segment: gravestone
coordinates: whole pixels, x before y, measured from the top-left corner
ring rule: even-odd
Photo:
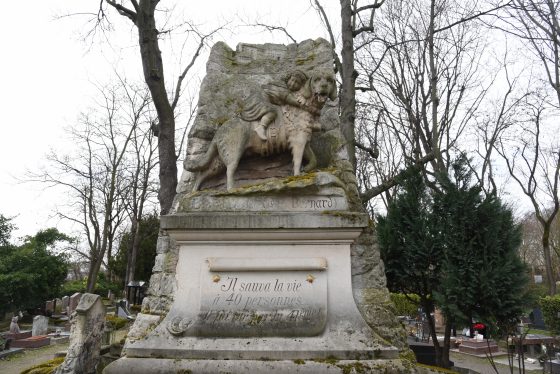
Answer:
[[[76,308],[79,303],[80,300],[82,295],[81,293],[75,293],[70,297],[69,302],[68,316],[70,316]]]
[[[69,296],[65,296],[61,299],[62,307],[62,312],[65,313],[68,311],[69,301]]]
[[[155,372],[232,373],[314,373],[345,372],[358,365],[361,370],[391,373],[407,373],[415,371],[401,352],[409,354],[403,329],[392,313],[383,269],[372,228],[359,199],[357,184],[339,125],[331,46],[323,38],[290,45],[260,45],[240,44],[235,52],[222,42],[212,48],[200,93],[197,118],[189,136],[186,160],[172,211],[160,219],[165,235],[158,238],[157,256],[142,310],[128,334],[122,357],[105,368],[104,373],[151,373]]]
[[[134,319],[134,317],[131,312],[129,308],[129,303],[126,299],[122,299],[118,301],[117,306],[117,316],[123,318],[130,319]]]
[[[54,299],[54,312],[55,314],[59,314],[62,313],[63,310],[62,305],[62,299],[58,298]]]
[[[91,374],[96,373],[96,368],[99,361],[102,337],[105,321],[105,308],[99,295],[85,293],[81,297],[79,302],[71,319],[71,323],[70,342],[65,360],[55,372],[57,374]]]
[[[55,309],[54,302],[56,301],[52,300],[48,300],[50,301],[46,301],[45,306],[45,314],[47,315],[51,315],[54,313]]]
[[[48,329],[48,327],[49,317],[38,315],[33,318],[32,332],[32,336],[38,336],[47,335]]]

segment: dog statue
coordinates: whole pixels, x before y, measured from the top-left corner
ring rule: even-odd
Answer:
[[[295,102],[291,100],[280,105],[266,103],[266,107],[277,112],[269,118],[272,118],[268,128],[268,135],[265,139],[257,134],[257,128],[262,125],[256,118],[249,120],[243,115],[227,121],[218,128],[205,155],[191,163],[185,163],[185,169],[192,172],[198,172],[192,191],[197,191],[204,180],[218,174],[226,169],[227,191],[234,189],[234,174],[243,155],[256,155],[265,156],[291,150],[293,163],[293,175],[300,175],[303,158],[308,161],[304,171],[310,171],[316,167],[316,158],[309,144],[312,131],[320,130],[319,116],[321,110],[328,99],[334,100],[336,96],[336,86],[334,77],[332,72],[325,69],[316,69],[297,92],[291,92],[295,97]],[[276,104],[279,100],[271,100]]]

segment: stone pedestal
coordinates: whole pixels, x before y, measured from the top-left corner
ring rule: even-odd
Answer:
[[[174,301],[167,315],[147,336],[129,342],[125,348],[127,360],[107,367],[106,373],[125,372],[123,368],[134,368],[135,373],[171,370],[179,365],[181,369],[199,372],[216,372],[224,366],[233,372],[246,372],[248,365],[256,370],[263,360],[278,361],[278,373],[286,369],[285,364],[304,369],[293,362],[335,360],[370,360],[398,358],[398,350],[383,343],[370,329],[357,309],[352,293],[350,254],[350,246],[367,224],[367,216],[359,213],[334,214],[321,213],[250,213],[238,214],[216,213],[196,213],[162,217],[162,226],[180,246],[176,275],[176,288]],[[266,367],[275,367],[274,363],[267,363]]]
[[[471,339],[465,338],[459,347],[459,352],[464,353],[475,355],[480,355],[484,356],[488,353],[498,353],[499,349],[496,342],[493,340],[488,340],[490,341],[485,340],[479,341],[475,339]]]

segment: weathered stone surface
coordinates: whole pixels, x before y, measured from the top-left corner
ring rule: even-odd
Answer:
[[[161,320],[160,316],[156,315],[151,315],[142,313],[138,313],[134,325],[130,329],[127,335],[127,339],[131,342],[144,338],[148,332],[150,332],[157,324]]]
[[[74,312],[78,305],[82,296],[82,293],[78,293],[78,292],[72,295],[69,300],[68,313],[69,316]]]
[[[430,374],[435,372],[428,369],[423,369],[419,371],[407,361],[395,359],[391,360],[366,360],[358,361],[326,359],[322,360],[306,360],[302,359],[273,361],[259,360],[179,360],[146,358],[140,359],[128,359],[124,358],[111,364],[104,373],[135,374],[155,374],[178,373],[208,374],[225,373],[235,374],[258,373],[280,374],[293,373],[309,374],[330,373],[336,374],[345,373],[411,374],[416,373]]]
[[[198,104],[199,110],[189,136],[189,145],[185,165],[192,167],[200,157],[208,148],[218,129],[233,128],[237,126],[229,123],[243,117],[243,111],[247,109],[247,104],[255,96],[255,92],[262,92],[261,85],[281,81],[287,72],[300,71],[310,77],[316,71],[332,71],[332,53],[329,45],[323,38],[286,46],[269,44],[261,45],[240,44],[234,52],[225,43],[217,43],[212,49],[207,66],[207,74],[202,83]],[[321,126],[328,131],[335,127],[337,107],[328,103],[320,115]],[[181,193],[189,193],[198,174],[184,171],[178,189]],[[322,148],[313,147],[312,150],[322,162],[316,167],[323,168],[333,164],[332,158],[324,157]],[[305,112],[305,106],[285,105],[288,111],[292,107],[297,113]],[[249,180],[257,184],[267,178],[258,178],[254,175]],[[274,177],[278,177],[270,167],[267,172]],[[229,142],[232,136],[224,135],[224,141]],[[241,170],[246,160],[242,159],[238,169]],[[236,179],[241,178],[241,186],[246,175],[239,175]],[[258,149],[263,144],[260,140],[255,143]],[[238,145],[241,139],[231,142]],[[269,164],[270,160],[266,159],[264,164]],[[285,127],[281,126],[278,130],[283,131]],[[298,92],[294,86],[294,95]],[[312,138],[319,136],[317,132]],[[324,116],[326,123],[322,124]],[[253,135],[252,129],[248,134]]]
[[[45,316],[38,315],[33,318],[32,332],[32,336],[38,336],[47,335],[49,318]]]
[[[65,296],[61,299],[62,307],[62,312],[66,312],[69,305],[69,296]]]
[[[10,334],[19,334],[20,332],[20,328],[18,324],[18,320],[19,318],[18,316],[14,316],[11,320],[9,331]]]
[[[71,328],[70,343],[66,357],[62,365],[56,370],[55,374],[65,374],[69,373],[82,374],[92,374],[96,372],[96,368],[99,361],[101,343],[105,320],[105,308],[99,295],[83,293],[71,320]]]

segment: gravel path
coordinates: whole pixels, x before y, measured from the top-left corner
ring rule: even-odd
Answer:
[[[496,374],[496,372],[491,366],[488,360],[484,358],[479,358],[459,353],[454,352],[450,352],[450,359],[454,362],[456,366],[464,368],[468,368],[473,370],[481,374]],[[511,374],[510,370],[508,366],[497,363],[496,362],[496,366],[499,374]],[[542,374],[542,368],[538,368],[538,366],[534,366],[537,370],[526,370],[525,373],[528,374]],[[499,360],[503,362],[507,362],[507,357],[503,355],[503,359]],[[517,369],[515,369],[513,373],[517,373]]]
[[[51,345],[36,349],[30,349],[26,350],[22,353],[11,356],[5,359],[0,359],[0,373],[5,374],[18,374],[22,371],[30,367],[52,359],[56,352],[66,350],[69,344],[60,344],[58,345]]]

